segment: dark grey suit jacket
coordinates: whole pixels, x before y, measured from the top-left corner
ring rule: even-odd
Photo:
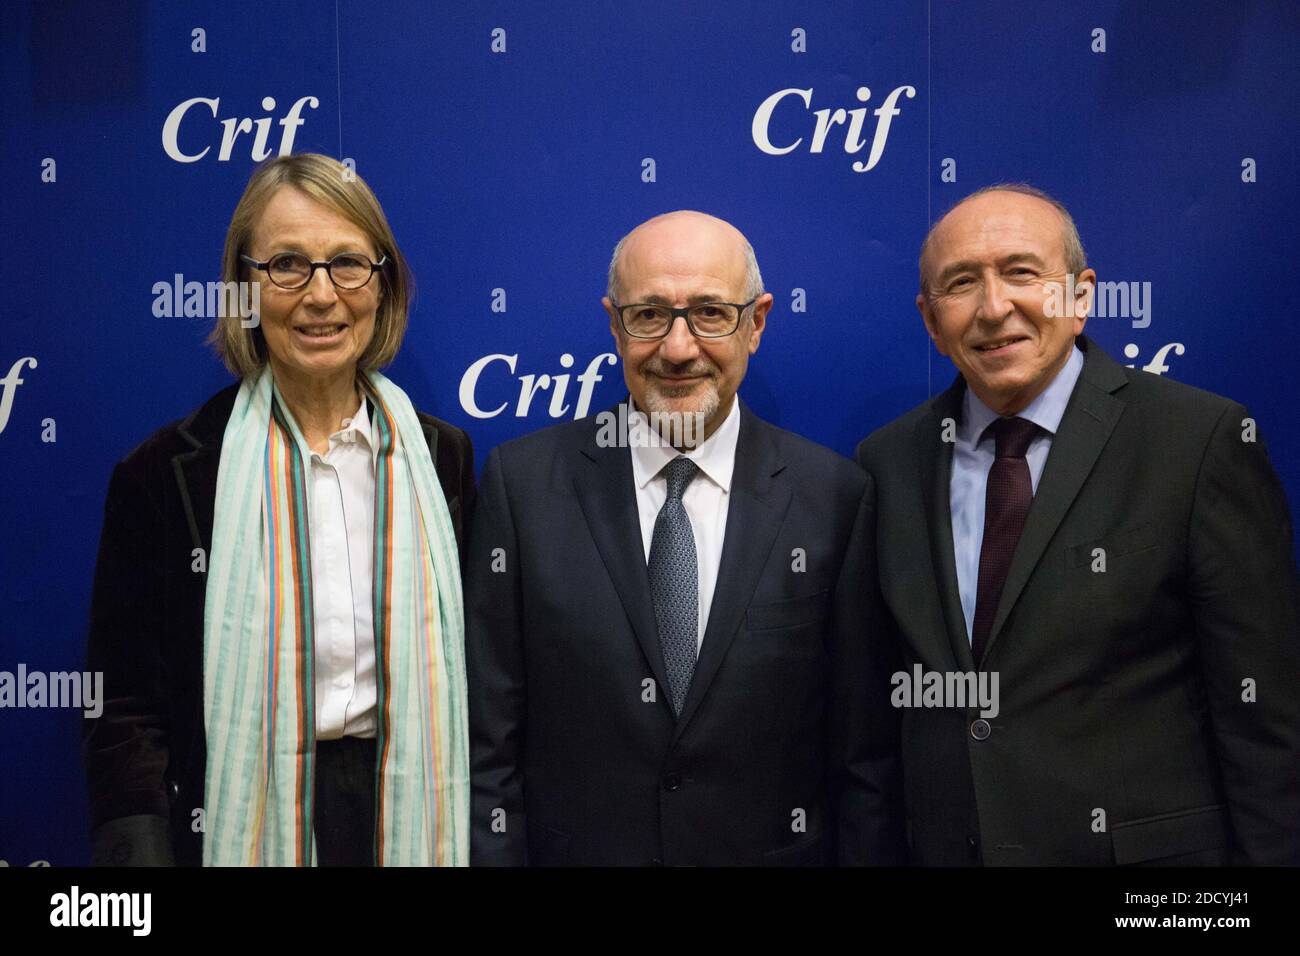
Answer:
[[[680,718],[671,713],[641,534],[629,448],[598,447],[596,417],[547,428],[496,448],[487,463],[471,528],[466,577],[467,638],[473,782],[472,861],[483,864],[711,865],[802,865],[897,862],[903,855],[896,749],[887,742],[873,748],[869,727],[888,718],[887,677],[868,657],[873,571],[869,546],[875,515],[869,480],[848,459],[760,420],[743,403],[720,571],[694,678]]]
[[[1056,435],[1002,594],[983,666],[1000,678],[1000,712],[986,734],[975,708],[902,710],[901,741],[912,858],[922,864],[1300,863],[1300,635],[1291,523],[1282,490],[1259,438],[1251,442],[1246,409],[1232,401],[1159,377],[1122,367],[1081,336],[1086,362]],[[949,390],[871,435],[858,447],[858,461],[875,480],[879,521],[875,550],[900,666],[943,672],[974,669],[956,582],[949,505],[952,441],[944,441],[945,419],[960,420],[964,382],[959,378]]]

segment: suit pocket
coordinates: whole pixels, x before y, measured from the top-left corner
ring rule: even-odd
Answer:
[[[1152,861],[1228,846],[1228,827],[1225,807],[1221,804],[1204,807],[1153,816],[1114,824],[1111,833],[1114,862],[1120,865]]]
[[[542,825],[529,822],[528,826],[529,836],[529,864],[537,866],[565,866],[569,864],[570,834]]]
[[[746,612],[746,628],[752,631],[791,628],[822,622],[827,615],[830,599],[830,590],[826,589],[814,594],[780,601],[750,606]]]
[[[1118,531],[1101,538],[1069,547],[1067,551],[1067,563],[1070,569],[1091,563],[1098,556],[1093,553],[1098,548],[1103,550],[1107,560],[1124,555],[1134,554],[1158,547],[1161,542],[1159,526],[1151,523],[1145,523],[1129,529]]]
[[[792,844],[775,850],[768,851],[763,854],[763,867],[814,867],[827,865],[823,836],[821,831],[804,837]]]

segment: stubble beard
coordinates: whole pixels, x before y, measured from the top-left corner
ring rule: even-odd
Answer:
[[[685,433],[697,435],[694,443],[698,443],[703,437],[703,430],[718,411],[720,402],[716,379],[711,378],[704,383],[693,386],[694,390],[703,390],[693,407],[681,408],[681,399],[690,394],[681,388],[663,387],[650,380],[645,393],[646,414],[659,414],[661,423],[665,424],[669,421],[677,421],[677,428],[686,428],[686,418],[694,418],[690,425],[692,430]],[[682,394],[674,396],[675,391]]]

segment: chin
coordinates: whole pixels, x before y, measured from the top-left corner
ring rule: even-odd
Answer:
[[[356,356],[346,356],[323,358],[319,356],[307,357],[295,356],[295,360],[285,364],[291,369],[302,375],[317,377],[331,376],[343,371],[356,368]]]
[[[355,356],[349,355],[345,356],[341,355],[337,357],[332,356],[326,357],[314,357],[300,362],[300,367],[307,371],[314,371],[320,373],[332,373],[349,367],[355,364]]]
[[[653,389],[647,390],[643,404],[644,410],[650,413],[668,414],[673,413],[684,415],[689,414],[703,414],[706,421],[715,414],[720,404],[718,394],[715,388],[710,385],[702,389],[696,388],[681,396],[668,395]]]

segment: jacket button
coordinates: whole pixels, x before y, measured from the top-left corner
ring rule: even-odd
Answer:
[[[681,785],[681,774],[672,772],[665,775],[663,779],[663,786],[666,791],[676,791],[680,789]]]
[[[168,782],[168,791],[172,800],[174,800],[179,796],[180,788],[178,781],[173,780]]]
[[[988,721],[983,718],[978,718],[970,724],[970,734],[975,740],[980,741],[987,739],[990,735],[991,731],[991,727]]]
[[[979,842],[977,837],[972,835],[967,837],[967,844],[970,858],[973,860],[979,860]]]
[[[653,858],[649,861],[649,866],[654,867],[663,867],[663,861],[657,857]]]

